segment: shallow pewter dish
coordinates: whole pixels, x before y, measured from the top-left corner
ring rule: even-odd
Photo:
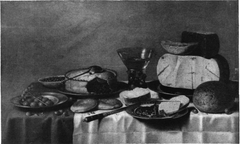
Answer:
[[[19,108],[28,109],[36,110],[41,109],[45,109],[52,108],[56,106],[60,105],[66,102],[67,102],[68,98],[66,95],[60,93],[52,92],[42,92],[44,93],[40,93],[37,97],[42,97],[47,98],[53,102],[53,105],[46,106],[40,107],[35,107],[25,106],[21,104],[22,97],[23,98],[25,97],[19,96],[14,97],[10,100],[13,105]]]
[[[188,103],[184,104],[186,105],[181,105],[181,106],[178,111],[174,112],[173,114],[165,115],[160,115],[156,114],[151,116],[147,116],[144,114],[139,113],[139,108],[140,110],[143,106],[144,105],[158,105],[163,102],[167,102],[166,101],[162,101],[161,100],[157,101],[150,101],[145,103],[141,103],[141,105],[137,105],[129,108],[126,110],[126,112],[135,118],[139,119],[148,120],[158,120],[171,119],[175,119],[185,116],[189,111],[190,110],[186,107],[190,104]]]

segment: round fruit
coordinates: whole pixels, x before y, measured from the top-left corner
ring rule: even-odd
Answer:
[[[38,107],[38,103],[34,102],[31,102],[30,105],[30,107]]]
[[[19,101],[21,102],[25,102],[26,100],[27,99],[23,98]]]
[[[42,103],[40,102],[38,103],[39,107],[43,107],[46,106]]]
[[[46,106],[51,106],[55,104],[50,100],[48,100],[45,102]]]
[[[60,115],[63,113],[59,111],[55,111],[54,114],[59,116]]]
[[[29,106],[30,105],[29,102],[25,101],[21,103],[23,104],[21,105],[25,106]]]
[[[231,91],[228,86],[228,85],[223,82],[219,81],[209,81],[199,85],[194,91],[193,98],[193,102],[194,104],[200,111],[210,113],[216,113],[225,112],[225,111],[230,109],[234,104],[234,101],[235,97],[231,92]]]
[[[30,103],[34,101],[34,99],[32,98],[27,98],[26,101]]]
[[[36,97],[34,100],[34,102],[38,102],[39,101]]]
[[[27,117],[28,116],[30,116],[34,115],[34,114],[30,112],[26,112]]]
[[[43,97],[42,100],[43,102],[47,102],[49,99],[45,97]]]

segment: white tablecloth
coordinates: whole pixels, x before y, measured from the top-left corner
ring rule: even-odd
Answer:
[[[96,144],[100,143],[104,144],[137,143],[239,143],[239,112],[237,109],[235,112],[229,115],[225,114],[208,114],[200,112],[196,114],[192,112],[179,119],[162,121],[163,120],[153,121],[144,121],[136,119],[131,116],[125,111],[106,117],[101,120],[97,120],[87,123],[83,121],[84,117],[90,115],[86,113],[84,114],[74,114],[74,121],[73,144]]]

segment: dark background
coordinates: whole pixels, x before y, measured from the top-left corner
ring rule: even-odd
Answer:
[[[107,1],[103,2],[1,2],[1,89],[2,111],[2,125],[4,126],[6,115],[12,107],[9,101],[14,96],[20,95],[25,88],[31,83],[43,76],[63,74],[72,69],[94,65],[99,65],[103,67],[113,69],[117,71],[119,80],[127,80],[126,68],[115,51],[119,48],[137,46],[153,48],[155,53],[147,69],[147,80],[157,79],[156,72],[156,67],[159,57],[165,53],[160,44],[161,40],[165,40],[180,41],[182,31],[201,31],[214,32],[218,34],[220,41],[220,54],[228,60],[230,67],[232,77],[235,68],[238,68],[238,2],[237,1],[202,1],[198,2],[188,1],[180,1],[130,2],[125,2],[121,1],[115,2]]]

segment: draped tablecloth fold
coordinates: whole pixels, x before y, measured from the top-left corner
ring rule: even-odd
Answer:
[[[113,144],[128,143],[239,143],[239,112],[237,111],[229,115],[225,114],[208,114],[200,112],[196,114],[192,112],[178,119],[172,120],[143,120],[135,119],[126,112],[124,111],[119,113],[106,117],[100,120],[96,120],[88,123],[82,121],[87,116],[92,114],[87,113],[83,114],[74,114],[74,121],[73,144],[77,144],[81,143],[88,144],[96,144],[101,143],[105,144],[109,143]]]

